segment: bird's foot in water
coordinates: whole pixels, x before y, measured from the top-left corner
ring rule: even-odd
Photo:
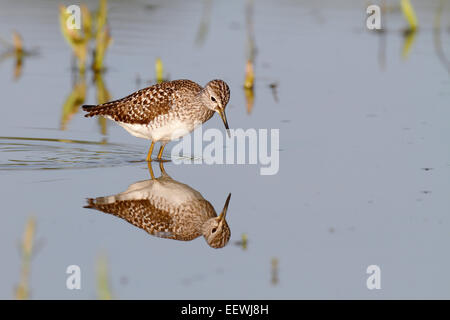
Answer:
[[[155,159],[151,159],[150,162],[156,162],[160,163],[171,162],[171,160],[170,159],[156,158]]]

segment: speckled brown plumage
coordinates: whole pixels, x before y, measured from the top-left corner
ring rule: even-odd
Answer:
[[[87,111],[86,117],[102,116],[115,121],[131,134],[137,137],[151,140],[152,142],[146,161],[151,161],[151,153],[155,142],[161,142],[161,148],[157,158],[161,157],[165,144],[181,137],[192,131],[198,126],[211,118],[217,112],[221,117],[226,129],[228,128],[225,110],[230,98],[230,90],[227,84],[222,80],[212,80],[203,87],[192,81],[183,79],[157,84],[138,91],[121,99],[98,105],[83,105],[83,110]]]
[[[83,106],[83,109],[88,112],[84,117],[90,117],[98,115],[111,117],[113,120],[133,124],[149,124],[160,116],[167,114],[178,107],[182,107],[202,90],[201,86],[194,82],[189,80],[174,80],[176,81],[166,82],[148,87],[135,92],[121,99],[102,104],[95,106]],[[213,112],[209,115],[212,116]]]
[[[102,198],[88,199],[88,205],[84,207],[98,210],[105,213],[108,213],[123,219],[139,228],[140,228],[152,235],[160,237],[186,241],[195,239],[202,234],[201,229],[202,224],[208,219],[216,216],[215,210],[209,202],[205,200],[200,201],[196,203],[187,204],[177,209],[175,214],[163,209],[152,201],[148,199],[126,200],[122,201],[118,200],[111,203],[102,203]],[[205,214],[198,214],[201,212]]]
[[[230,237],[230,231],[225,219],[218,217],[212,205],[202,197],[200,193],[187,185],[176,181],[171,178],[165,173],[157,179],[144,180],[133,184],[125,191],[116,195],[88,199],[88,204],[84,207],[98,210],[121,218],[152,235],[164,238],[187,241],[203,235],[210,246],[217,248],[225,246]],[[217,228],[217,234],[211,234],[212,229],[215,233]]]
[[[138,124],[149,125],[166,115],[176,115],[182,117],[186,115],[197,116],[199,121],[204,122],[210,119],[213,115],[214,111],[208,109],[200,108],[201,103],[197,98],[199,94],[204,88],[198,84],[190,80],[182,79],[153,85],[135,92],[121,99],[98,105],[84,105],[82,109],[88,112],[84,117],[101,116],[107,116],[116,121],[132,124]],[[220,80],[212,80],[211,87],[217,90],[218,95],[225,105],[229,101],[230,93],[228,85]]]

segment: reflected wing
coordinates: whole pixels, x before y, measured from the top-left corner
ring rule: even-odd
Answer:
[[[88,205],[84,207],[94,209],[117,216],[142,229],[155,236],[163,238],[177,239],[176,235],[173,231],[174,226],[173,221],[168,212],[158,209],[150,203],[149,199],[116,201],[112,202],[107,198],[88,199]]]

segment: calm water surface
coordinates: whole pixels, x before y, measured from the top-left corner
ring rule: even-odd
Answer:
[[[31,298],[98,298],[98,264],[104,256],[111,295],[118,299],[227,298],[450,298],[450,256],[447,252],[450,234],[450,144],[449,72],[445,57],[449,55],[450,6],[447,2],[439,12],[440,1],[414,2],[421,29],[406,41],[401,32],[405,23],[396,1],[388,1],[384,33],[378,35],[365,29],[365,3],[358,1],[254,1],[252,23],[256,50],[254,103],[249,113],[243,85],[248,48],[245,1],[149,1],[109,1],[109,22],[113,42],[106,55],[102,84],[115,100],[155,81],[155,58],[162,58],[165,76],[171,79],[188,78],[203,84],[216,77],[230,83],[231,99],[227,112],[231,128],[276,128],[280,130],[280,171],[274,176],[260,176],[258,165],[177,165],[166,162],[165,169],[174,179],[201,193],[219,212],[229,192],[233,194],[227,214],[232,238],[224,249],[211,249],[202,238],[187,242],[154,237],[119,218],[84,208],[87,199],[120,193],[136,182],[151,178],[144,160],[149,142],[132,137],[111,121],[104,127],[95,119],[84,119],[81,110],[66,111],[63,105],[76,87],[86,85],[85,104],[96,104],[99,87],[87,69],[84,83],[74,76],[72,51],[59,32],[57,3],[52,1],[0,1],[0,38],[10,41],[13,29],[22,35],[25,48],[37,51],[24,59],[20,77],[14,79],[14,57],[7,57],[0,62],[1,123],[0,128],[0,174],[2,222],[0,228],[0,298],[13,298],[21,277],[22,262],[20,244],[28,217],[36,217],[35,244],[28,283]],[[75,264],[82,269],[82,290],[66,290],[66,267]],[[375,263],[382,270],[382,290],[366,289],[366,268]],[[215,115],[203,128],[223,128],[220,118]],[[246,248],[239,244],[244,233],[249,238]],[[94,0],[87,5],[93,10],[98,6]],[[441,29],[433,29],[438,16]],[[276,96],[270,85],[276,83]]]

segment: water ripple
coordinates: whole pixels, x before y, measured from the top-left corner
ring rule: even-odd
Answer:
[[[0,170],[48,170],[94,168],[103,167],[123,166],[135,163],[143,162],[145,158],[145,151],[142,147],[102,142],[62,139],[37,138],[19,137],[0,137]]]

